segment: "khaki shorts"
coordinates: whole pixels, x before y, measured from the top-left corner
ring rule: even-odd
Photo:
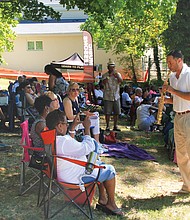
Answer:
[[[112,101],[104,100],[104,114],[107,115],[113,115],[111,114],[117,115],[121,114],[121,110],[120,99],[119,99],[115,101]]]

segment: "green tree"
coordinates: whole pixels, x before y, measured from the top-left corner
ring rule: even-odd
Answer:
[[[185,63],[186,61],[189,65],[190,63],[190,31],[189,33],[190,25],[190,1],[188,0],[179,0],[177,4],[176,14],[173,15],[169,23],[168,28],[163,34],[166,47],[166,50],[169,51],[175,49],[181,50],[183,52],[185,59]]]
[[[36,21],[43,21],[45,17],[50,17],[54,19],[58,19],[60,18],[60,14],[59,13],[54,11],[51,7],[47,6],[46,7],[43,3],[36,1],[38,0],[19,0],[5,1],[6,0],[0,2],[0,62],[3,62],[2,53],[5,51],[11,51],[13,48],[14,44],[13,42],[16,36],[11,27],[15,27],[21,19]]]
[[[76,4],[81,9],[88,13],[89,17],[82,28],[91,32],[96,43],[101,45],[106,50],[112,50],[114,54],[119,54],[121,63],[125,66],[130,66],[136,79],[134,63],[139,62],[139,58],[143,55],[146,49],[153,48],[155,52],[157,47],[162,45],[161,36],[163,31],[167,28],[168,20],[170,19],[171,15],[175,13],[176,0],[166,0],[162,1],[154,0],[127,0],[129,1],[121,0],[90,0],[92,1],[84,0],[61,0],[60,3],[66,5],[67,9],[73,8]],[[155,54],[155,61],[158,72],[158,79],[161,80],[161,75],[159,65],[159,57]],[[124,58],[123,54],[128,54],[129,59],[122,59]],[[127,63],[130,59],[131,64]]]

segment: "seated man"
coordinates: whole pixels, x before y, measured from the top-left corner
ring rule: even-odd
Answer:
[[[54,110],[47,115],[46,120],[46,124],[49,129],[56,129],[57,134],[56,143],[56,151],[58,156],[64,156],[75,159],[83,161],[87,161],[87,155],[91,152],[95,150],[95,145],[94,141],[90,136],[90,126],[91,124],[88,115],[83,122],[83,125],[85,129],[85,135],[83,141],[79,142],[74,139],[74,134],[75,128],[80,122],[79,118],[79,114],[77,114],[71,126],[69,131],[70,135],[66,135],[68,128],[67,120],[65,113],[59,110]],[[117,206],[115,202],[115,170],[113,166],[105,164],[105,169],[101,169],[98,181],[101,183],[98,185],[99,189],[99,198],[97,208],[101,208],[101,210],[107,213],[117,215],[123,215],[123,212]],[[57,170],[58,180],[68,182],[79,184],[81,180],[85,183],[95,180],[98,174],[98,170],[96,167],[91,174],[85,174],[85,167],[80,166],[76,164],[58,158],[57,163]]]

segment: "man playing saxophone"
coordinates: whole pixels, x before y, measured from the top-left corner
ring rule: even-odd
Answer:
[[[174,120],[174,137],[176,149],[177,163],[182,177],[183,183],[181,190],[172,192],[175,194],[182,193],[190,193],[190,134],[190,76],[190,68],[184,63],[183,58],[183,54],[177,50],[173,50],[168,53],[167,58],[167,64],[172,73],[170,75],[170,85],[163,85],[162,89],[164,93],[166,90],[171,94],[171,98],[164,98],[164,102],[169,104],[173,104],[173,110],[176,112]]]

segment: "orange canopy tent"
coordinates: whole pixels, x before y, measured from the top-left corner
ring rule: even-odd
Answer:
[[[40,72],[23,71],[11,70],[13,69],[0,68],[0,78],[13,79],[17,79],[19,75],[26,75],[27,78],[35,77],[39,80],[46,79],[46,81],[49,77],[46,73]],[[88,74],[81,72],[69,72],[65,73],[62,73],[62,74],[65,78],[67,81],[82,82],[80,83],[94,82],[94,78],[89,74]]]

